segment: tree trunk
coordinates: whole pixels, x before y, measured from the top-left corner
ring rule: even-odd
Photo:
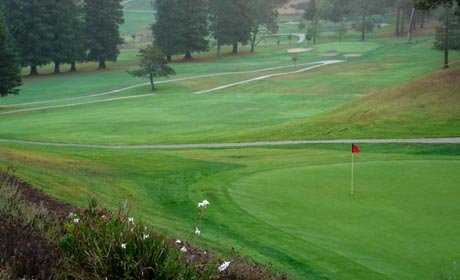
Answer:
[[[75,62],[71,62],[70,72],[76,72],[77,70],[76,66],[76,62],[74,61]]]
[[[414,29],[415,13],[416,12],[415,8],[416,7],[412,8],[411,12],[409,25],[408,32],[408,40],[410,41],[412,40],[412,36]]]
[[[192,60],[193,56],[192,58],[192,53],[190,51],[186,51],[184,58],[184,60]]]
[[[38,74],[38,70],[36,65],[31,65],[30,68],[30,76],[37,76]]]
[[[168,62],[172,62],[172,55],[167,55],[167,60]]]
[[[422,12],[420,20],[420,29],[424,29],[425,25],[426,13],[427,12],[423,11]]]
[[[396,12],[396,24],[395,35],[396,37],[400,37],[401,33],[400,34],[401,28],[401,8],[399,7],[397,7]]]
[[[361,41],[365,41],[366,37],[366,17],[364,14],[362,17],[362,28]]]
[[[101,70],[106,69],[106,63],[105,59],[100,59],[99,61],[99,65],[98,69]]]
[[[257,35],[255,32],[251,37],[251,48],[250,52],[253,53],[255,52],[255,48]]]
[[[221,55],[221,46],[219,42],[217,44],[217,57],[220,57]]]
[[[233,42],[233,47],[232,54],[236,55],[236,53],[237,55],[239,50],[238,47],[238,42],[234,43]]]
[[[405,32],[405,23],[406,13],[404,9],[402,12],[402,13],[400,21],[400,36],[402,36]]]
[[[449,68],[449,24],[450,26],[449,10],[447,6],[446,8],[447,13],[446,11],[445,21],[444,40],[444,68],[447,69]]]
[[[54,62],[54,74],[59,74],[61,72],[60,69],[60,62]]]
[[[154,81],[153,74],[149,74],[151,75],[149,76],[151,85],[152,92],[155,90],[155,86]]]

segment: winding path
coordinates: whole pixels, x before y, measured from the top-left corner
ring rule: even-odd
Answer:
[[[137,149],[142,150],[172,150],[195,149],[211,149],[234,148],[259,147],[280,146],[307,145],[319,145],[328,144],[332,145],[361,144],[417,144],[421,145],[444,144],[460,144],[460,137],[451,137],[447,138],[425,138],[403,139],[353,139],[331,140],[296,140],[274,141],[247,142],[235,143],[221,143],[187,144],[153,144],[131,145],[125,145],[121,144],[117,145],[91,144],[56,143],[50,142],[43,142],[16,140],[0,139],[0,144],[18,144],[44,146],[55,147],[82,148],[120,150],[129,149],[133,150]]]
[[[215,92],[224,89],[240,85],[275,77],[301,73],[309,71],[320,67],[343,62],[339,60],[326,60],[295,65],[281,66],[247,71],[229,72],[210,74],[198,76],[159,81],[157,84],[189,80],[202,78],[238,74],[243,74],[265,72],[288,68],[296,67],[307,66],[298,70],[271,74],[262,76],[225,85],[202,91],[194,92],[191,94],[203,94]],[[30,112],[64,108],[101,103],[105,103],[115,101],[134,99],[155,96],[155,94],[134,95],[91,101],[59,105],[52,105],[20,109],[3,112],[0,113],[0,116],[13,114]],[[62,99],[58,101],[63,101],[76,100],[88,98],[97,97],[118,93],[135,88],[148,85],[148,83],[144,83],[102,93],[85,96]],[[7,108],[37,104],[44,104],[54,102],[52,101],[40,101],[42,102],[26,103],[5,106],[2,108]]]

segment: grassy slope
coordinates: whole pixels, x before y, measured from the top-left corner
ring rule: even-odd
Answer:
[[[124,5],[124,15],[125,23],[121,27],[120,32],[124,35],[126,34],[131,35],[135,35],[139,33],[149,32],[149,28],[154,20],[154,13],[151,1],[145,0],[133,0]]]
[[[196,201],[206,198],[213,203],[202,226],[203,240],[194,240],[198,243],[205,242],[218,250],[228,252],[232,247],[261,261],[273,263],[276,268],[288,271],[300,279],[317,279],[322,275],[340,279],[420,279],[429,275],[434,277],[441,273],[441,268],[459,260],[460,228],[455,226],[460,210],[457,204],[460,161],[460,146],[363,146],[363,152],[357,159],[357,196],[353,201],[349,196],[349,147],[338,146],[328,147],[323,146],[268,149],[264,148],[213,150],[171,151],[113,151],[2,146],[0,165],[15,163],[21,175],[52,195],[78,205],[84,205],[90,196],[94,196],[110,207],[115,207],[126,199],[132,204],[135,215],[180,238],[190,239],[196,212]]]
[[[345,138],[349,137],[362,138],[394,138],[460,136],[460,97],[459,93],[460,83],[458,79],[460,71],[458,65],[449,70],[440,70],[413,80],[406,84],[372,92],[372,93],[326,113],[320,114],[311,119],[302,121],[269,131],[263,134],[278,133],[280,129],[287,130],[286,134],[295,135],[294,138],[303,138],[306,132],[314,138]]]
[[[355,134],[356,130],[322,129],[324,122],[306,127],[319,115],[334,109],[372,91],[404,83],[436,69],[440,58],[439,53],[429,48],[432,41],[422,40],[416,44],[408,45],[404,42],[383,40],[377,43],[362,43],[326,44],[319,47],[317,52],[305,55],[301,61],[312,61],[320,59],[323,52],[332,49],[343,53],[358,52],[367,53],[364,57],[334,66],[330,66],[308,73],[262,81],[221,91],[217,94],[196,96],[189,93],[196,91],[254,76],[250,75],[240,75],[212,78],[162,85],[156,96],[142,99],[28,113],[2,117],[6,120],[0,124],[0,137],[32,140],[81,143],[182,143],[265,140],[269,139],[328,138],[362,136]],[[189,76],[212,72],[251,69],[289,64],[289,59],[284,50],[266,48],[255,56],[227,58],[215,63],[205,61],[194,64],[177,64],[178,72]],[[399,136],[409,137],[416,135],[428,136],[452,135],[452,130],[438,130],[431,126],[426,126],[415,132],[401,128]],[[148,93],[148,87],[131,90],[124,94],[131,95]],[[381,131],[369,129],[365,131],[367,137],[384,136]],[[74,94],[52,91],[52,95],[69,97]],[[107,84],[119,82],[119,77],[114,74]],[[456,122],[458,111],[452,110],[451,118]],[[22,98],[40,98],[26,92]],[[82,89],[76,88],[75,93],[82,92]],[[47,133],[43,133],[43,127],[47,127]],[[411,120],[403,120],[409,125]],[[104,73],[88,77],[93,78]]]

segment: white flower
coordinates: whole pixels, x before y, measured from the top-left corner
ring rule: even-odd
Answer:
[[[144,240],[149,238],[151,236],[148,234],[144,234],[143,237]]]
[[[186,253],[187,253],[188,250],[187,249],[184,245],[180,250],[181,252]]]
[[[68,216],[70,218],[72,218],[76,216],[73,212],[70,212]]]
[[[78,218],[76,218],[72,221],[76,224],[78,224],[80,221],[80,219]]]
[[[121,246],[122,249],[126,249],[127,244],[126,243],[122,243]]]
[[[176,240],[176,244],[181,244],[183,242],[180,240]]]
[[[106,219],[106,215],[102,215],[101,217],[102,219]]]
[[[210,204],[211,203],[207,200],[203,200],[203,201],[198,203],[198,208],[207,208]]]
[[[134,223],[134,218],[133,217],[129,217],[128,220],[129,223]]]
[[[223,272],[224,271],[230,266],[231,262],[229,261],[225,261],[225,262],[221,264],[218,268],[219,272]]]
[[[195,230],[195,235],[199,235],[198,236],[201,234],[201,230],[200,232],[199,228],[196,227]]]

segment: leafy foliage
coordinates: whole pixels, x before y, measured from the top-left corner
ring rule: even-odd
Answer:
[[[167,58],[163,52],[158,47],[151,45],[144,49],[140,50],[140,69],[130,72],[133,75],[139,77],[149,77],[152,89],[153,90],[155,89],[154,78],[157,77],[163,77],[176,74],[175,72],[168,64]]]
[[[210,5],[211,29],[213,35],[217,42],[218,47],[225,45],[233,45],[233,52],[234,54],[238,53],[238,43],[247,44],[250,38],[251,26],[251,20],[247,0],[236,0],[232,1],[224,0],[213,0]]]
[[[6,22],[9,30],[15,41],[19,54],[22,66],[30,66],[32,75],[37,74],[37,66],[46,64],[51,61],[51,57],[53,37],[52,26],[52,12],[55,6],[54,0],[43,0],[39,1],[29,0],[5,0]]]
[[[119,54],[118,44],[124,43],[119,32],[119,26],[124,22],[123,17],[123,7],[120,0],[85,0],[84,5],[86,28],[86,38],[87,46],[89,51],[87,59],[99,62],[99,69],[106,69],[106,61],[116,61]]]
[[[129,218],[126,210],[122,209],[113,215],[105,210],[98,208],[94,200],[87,209],[80,213],[71,215],[64,226],[64,236],[59,243],[63,253],[63,260],[58,278],[63,279],[169,279],[209,279],[211,271],[206,267],[198,271],[194,266],[186,261],[178,250],[170,245],[167,240],[133,219]]]
[[[7,33],[6,27],[5,27],[1,11],[0,12],[0,96],[6,96],[10,94],[17,94],[18,92],[17,87],[21,85],[20,69],[17,57],[11,46],[11,41]]]

